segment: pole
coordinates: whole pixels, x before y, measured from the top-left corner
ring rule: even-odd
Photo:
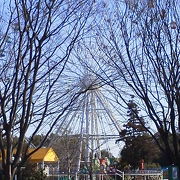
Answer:
[[[42,168],[44,171],[44,161],[42,161]]]
[[[58,180],[59,180],[59,172],[60,174],[59,169],[59,161],[57,162],[58,164],[58,168],[57,166],[58,174]]]
[[[124,180],[124,172],[122,172],[122,180]]]

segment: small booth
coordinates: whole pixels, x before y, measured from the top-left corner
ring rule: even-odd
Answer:
[[[163,168],[163,174],[164,180],[179,180],[178,176],[179,172],[179,168],[177,166],[173,165],[166,167]]]
[[[31,163],[35,163],[37,164],[37,168],[39,168],[39,167],[43,169],[45,174],[48,176],[49,176],[49,170],[50,172],[49,165],[51,163],[57,163],[57,167],[59,167],[59,159],[57,155],[52,148],[41,148],[39,149],[34,153],[30,156],[29,161]],[[31,148],[30,150],[29,148],[29,152],[31,152],[35,150],[36,149]]]
[[[31,155],[29,159],[29,163],[36,164],[37,166],[37,168],[41,168],[46,175],[48,176],[52,173],[50,173],[50,168],[48,167],[52,167],[52,163],[56,168],[57,173],[58,172],[59,166],[59,159],[57,155],[53,149],[51,148],[41,148],[36,151],[36,152]],[[0,152],[0,179],[3,179],[2,169],[1,165],[2,157]],[[32,148],[28,149],[28,151],[29,153],[35,150],[35,148]],[[14,155],[16,152],[16,148],[13,152]],[[17,179],[16,175],[15,174],[15,179]],[[6,154],[6,151],[5,152]]]

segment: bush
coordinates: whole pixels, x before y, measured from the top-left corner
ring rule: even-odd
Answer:
[[[25,168],[22,170],[21,171],[20,175],[19,173],[19,178],[17,179],[24,180],[44,180],[46,179],[46,175],[43,173],[43,169],[38,168],[38,170],[35,164],[26,164]]]

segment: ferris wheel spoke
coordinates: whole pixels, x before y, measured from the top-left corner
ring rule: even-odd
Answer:
[[[104,93],[108,93],[108,91],[104,91],[105,86],[101,92],[102,87],[99,79],[93,75],[89,74],[85,74],[82,78],[78,78],[78,80],[74,81],[73,85],[72,91],[84,91],[84,93],[79,96],[73,104],[68,110],[66,114],[59,120],[59,125],[57,126],[56,133],[57,135],[62,137],[66,135],[69,136],[69,139],[78,138],[77,151],[74,155],[77,159],[76,166],[76,172],[79,171],[82,159],[89,163],[90,157],[94,158],[95,152],[101,159],[101,153],[102,149],[111,149],[109,144],[110,140],[115,142],[119,135],[119,132],[121,129],[118,121],[114,115],[115,108],[114,103],[109,103],[110,98],[108,98],[108,95],[104,95]]]

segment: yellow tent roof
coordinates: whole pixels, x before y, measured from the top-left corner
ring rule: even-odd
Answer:
[[[32,162],[55,162],[59,161],[59,158],[58,157],[52,148],[41,148],[39,149],[34,153],[30,156],[29,161]],[[35,150],[34,148],[31,148],[29,149],[28,150],[29,153]],[[0,161],[2,161],[2,157],[0,152]],[[15,149],[13,153],[17,152],[16,151],[16,149]]]
[[[52,148],[41,148],[38,150],[30,156],[29,161],[32,162],[44,162],[42,161],[47,162],[56,162],[60,159],[58,157]],[[29,152],[31,152],[36,149],[31,148],[30,147]]]

